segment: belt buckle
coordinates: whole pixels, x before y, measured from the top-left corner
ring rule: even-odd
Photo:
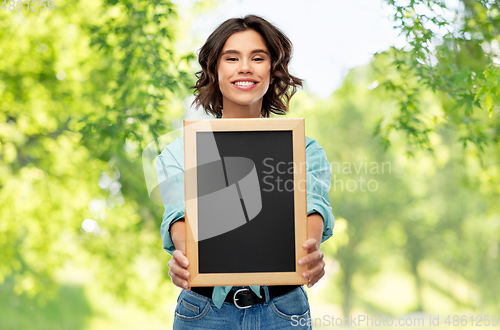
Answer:
[[[247,292],[250,291],[250,290],[246,288],[243,288],[238,290],[234,293],[233,300],[234,304],[237,308],[241,309],[245,309],[250,307],[253,305],[243,306],[238,305],[236,301],[240,300],[235,296],[240,292],[243,291]]]

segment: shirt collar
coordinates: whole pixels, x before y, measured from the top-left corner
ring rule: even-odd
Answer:
[[[222,117],[222,115],[217,115],[216,118],[218,119]],[[264,118],[262,114],[261,113],[261,118]]]

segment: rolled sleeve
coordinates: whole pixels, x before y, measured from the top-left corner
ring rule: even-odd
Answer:
[[[185,217],[184,186],[184,172],[182,168],[169,150],[166,147],[163,152],[157,157],[156,164],[157,175],[161,198],[165,209],[160,230],[164,250],[171,254],[176,250],[170,235],[170,228],[173,223]]]
[[[318,142],[312,139],[310,139],[306,147],[306,168],[307,190],[307,215],[317,212],[321,215],[324,221],[324,225],[322,239],[322,243],[332,236],[334,224],[334,217],[330,205],[330,201],[328,193],[331,185],[331,177],[332,171],[325,152]]]

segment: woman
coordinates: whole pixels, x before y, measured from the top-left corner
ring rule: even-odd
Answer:
[[[197,73],[198,80],[195,88],[198,93],[194,103],[218,118],[268,118],[271,112],[278,115],[286,113],[290,99],[303,81],[289,74],[288,67],[291,56],[292,46],[288,38],[277,28],[262,18],[254,15],[243,17],[230,19],[221,24],[209,37],[200,51],[199,60],[202,70]],[[173,255],[168,264],[173,284],[183,289],[177,301],[174,324],[174,329],[295,329],[299,328],[310,329],[310,311],[307,295],[302,286],[251,286],[237,297],[240,302],[235,304],[235,292],[246,287],[189,288],[187,281],[190,275],[186,268],[190,264],[185,255],[185,228],[183,203],[176,206],[166,204],[161,231],[164,249]],[[312,287],[325,274],[323,254],[319,249],[320,244],[332,235],[334,218],[332,214],[328,194],[331,177],[331,170],[324,151],[315,140],[306,137],[307,197],[307,222],[309,239],[302,244],[309,253],[298,261],[299,265],[308,265],[308,270],[302,275],[309,280],[308,287]],[[157,167],[162,164],[175,175],[183,170],[183,152],[182,137],[167,146],[158,158]]]

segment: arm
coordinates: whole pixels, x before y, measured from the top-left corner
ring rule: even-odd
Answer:
[[[170,228],[170,235],[174,245],[175,249],[172,255],[172,259],[168,263],[169,269],[170,267],[169,275],[172,279],[172,282],[177,286],[181,288],[190,291],[187,281],[189,279],[190,275],[186,268],[189,264],[189,262],[185,255],[185,222],[184,218],[174,222]]]
[[[182,167],[176,159],[174,155],[179,155],[181,151],[179,146],[172,146],[172,152],[167,146],[162,153],[157,157],[156,168],[161,199],[165,209],[160,232],[164,248],[169,254],[173,254],[175,247],[171,237],[171,228],[174,223],[184,218],[185,214],[184,191],[184,171]]]
[[[298,263],[300,266],[308,264],[308,270],[302,274],[304,278],[309,278],[309,282],[308,287],[312,287],[325,273],[324,269],[325,263],[323,259],[324,255],[320,250],[321,239],[323,235],[324,225],[323,217],[318,213],[312,213],[307,218],[308,240],[303,243],[303,248],[307,250],[308,254],[304,258],[299,259]]]
[[[307,216],[308,239],[302,246],[309,253],[298,261],[299,265],[308,265],[308,270],[303,273],[303,277],[309,279],[308,287],[311,287],[323,277],[325,273],[324,269],[325,263],[323,260],[324,255],[320,250],[320,244],[332,236],[334,219],[331,209],[328,193],[330,189],[331,179],[331,167],[327,159],[326,154],[317,141],[307,138],[306,154],[307,176]]]
[[[316,240],[318,247],[320,246],[324,228],[324,222],[322,216],[318,213],[311,213],[307,218],[307,226],[309,239],[313,238],[314,239]]]
[[[170,235],[176,250],[177,250],[181,251],[185,256],[185,222],[184,218],[183,218],[173,223],[170,229]]]
[[[185,223],[184,218],[185,214],[184,193],[184,172],[182,167],[176,159],[174,155],[182,155],[182,149],[180,144],[171,145],[170,149],[165,148],[164,152],[158,156],[156,164],[157,173],[160,192],[165,210],[161,227],[161,235],[164,249],[173,256],[168,263],[170,276],[174,285],[182,288],[188,290],[187,281],[189,274],[186,269],[188,261],[185,255],[185,243],[184,239],[185,227]]]

